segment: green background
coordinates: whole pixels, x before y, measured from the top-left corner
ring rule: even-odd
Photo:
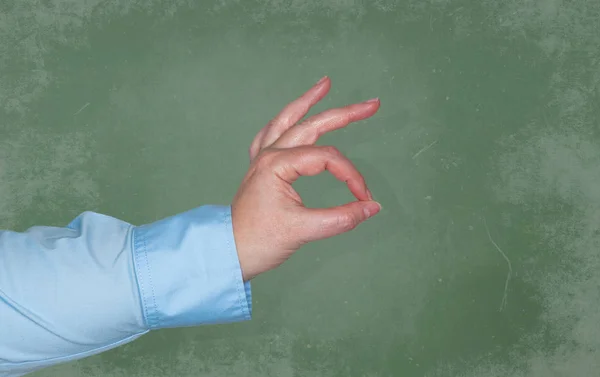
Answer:
[[[326,74],[333,80],[332,92],[314,111],[380,97],[382,106],[377,116],[324,137],[321,144],[334,144],[357,164],[383,208],[382,213],[348,234],[305,247],[284,266],[253,281],[254,319],[244,324],[158,331],[129,345],[86,360],[38,372],[35,376],[150,376],[418,376],[537,377],[598,375],[600,360],[600,2],[549,0],[203,0],[22,0],[0,2],[0,227],[22,230],[33,225],[64,225],[83,210],[95,210],[139,225],[203,204],[229,204],[248,165],[247,149],[255,133],[284,106]],[[311,207],[340,204],[351,198],[344,185],[324,175],[299,181],[297,188]],[[492,241],[506,254],[512,268],[505,307],[500,310],[509,265]]]

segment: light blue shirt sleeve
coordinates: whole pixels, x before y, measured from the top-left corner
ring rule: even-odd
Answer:
[[[134,340],[153,329],[220,323],[249,320],[252,314],[250,283],[243,281],[232,230],[230,206],[204,206],[148,225],[137,227],[111,217],[91,212],[83,213],[64,228],[50,227],[34,227],[24,232],[0,231],[0,377],[15,377],[49,366],[90,356],[116,347]]]

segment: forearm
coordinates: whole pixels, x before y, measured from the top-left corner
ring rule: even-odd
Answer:
[[[243,284],[233,237],[229,207],[206,206],[147,225],[136,227],[116,219],[88,212],[81,215],[65,228],[35,227],[23,233],[0,232],[0,376],[17,376],[43,367],[77,359],[102,352],[133,340],[153,329],[245,320],[250,318],[251,302],[249,284]]]

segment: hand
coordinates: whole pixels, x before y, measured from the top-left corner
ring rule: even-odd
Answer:
[[[244,281],[248,281],[257,275],[279,266],[303,245],[309,242],[327,238],[352,230],[359,224],[380,211],[380,205],[374,201],[363,177],[348,159],[332,146],[314,146],[315,142],[324,134],[344,127],[351,123],[370,117],[376,113],[380,105],[379,100],[375,99],[362,103],[325,111],[296,125],[328,92],[331,86],[330,80],[325,77],[298,99],[289,104],[256,135],[249,150],[251,165],[232,203],[232,214],[233,230]],[[302,176],[314,176],[327,170],[339,180],[345,182],[357,201],[328,209],[310,209],[305,207],[300,196],[292,187],[292,183]]]

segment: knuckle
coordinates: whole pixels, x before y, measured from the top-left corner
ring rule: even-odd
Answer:
[[[248,149],[248,153],[250,157],[251,159],[255,153],[256,147],[256,143],[252,143],[252,144]]]
[[[255,162],[257,167],[260,168],[268,167],[272,166],[274,160],[277,154],[276,151],[274,151],[269,149],[265,149],[256,157]]]
[[[337,223],[338,229],[342,230],[344,232],[350,231],[356,228],[358,225],[360,221],[353,215],[349,213],[349,214],[340,215],[337,219]]]
[[[338,157],[342,155],[342,154],[339,150],[339,149],[334,146],[324,146],[322,147],[324,152],[331,155],[335,157]]]
[[[347,107],[343,107],[345,108],[337,108],[332,110],[331,113],[332,118],[336,118],[339,122],[345,123],[349,123],[351,118],[349,112],[349,108]]]

